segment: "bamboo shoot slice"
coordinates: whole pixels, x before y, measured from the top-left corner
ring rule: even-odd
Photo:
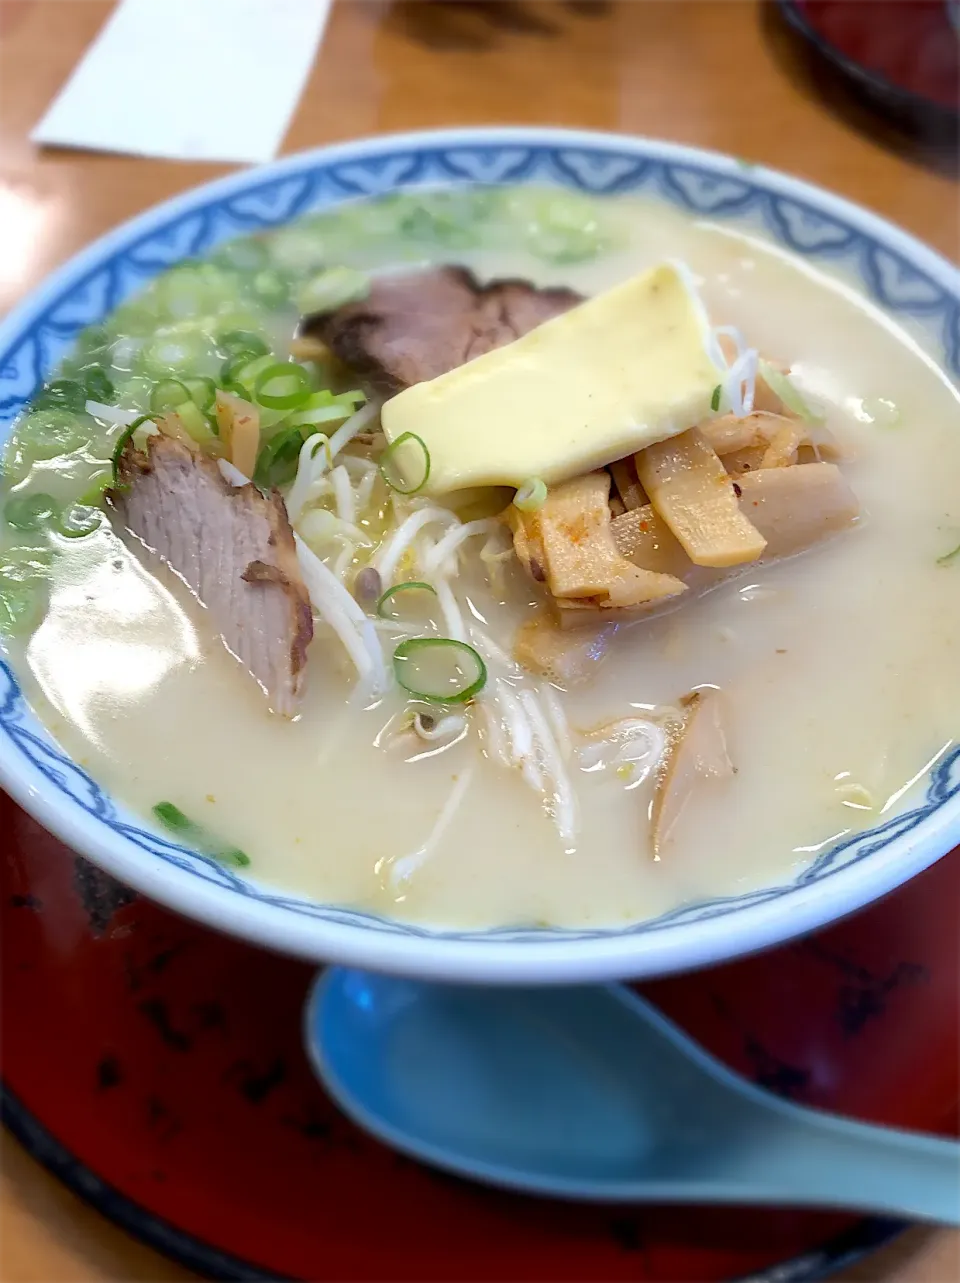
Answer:
[[[708,780],[724,781],[732,778],[734,769],[729,755],[723,723],[722,697],[719,691],[710,689],[693,693],[686,701],[686,714],[678,736],[674,738],[673,745],[657,785],[651,813],[654,858],[659,860],[663,849],[692,795]]]
[[[739,478],[741,508],[767,542],[762,559],[764,563],[793,554],[850,526],[858,516],[858,501],[840,470],[831,463],[811,463],[747,473]],[[614,519],[610,527],[620,554],[646,569],[682,578],[692,589],[712,583],[716,576],[694,568],[669,529],[650,504]]]
[[[859,508],[858,501],[839,468],[832,463],[811,463],[782,468],[772,468],[744,474],[738,481],[741,491],[741,507],[767,540],[765,560],[789,556],[820,540],[848,527],[857,519]]]
[[[761,469],[789,467],[796,462],[797,453],[804,440],[805,434],[801,425],[796,422],[787,421],[775,434],[765,452],[760,465]]]
[[[647,500],[642,488],[637,478],[632,458],[616,461],[608,466],[618,494],[626,509],[631,510],[643,506]]]
[[[762,554],[766,542],[754,525],[741,513],[731,479],[717,454],[707,443],[698,429],[691,429],[677,436],[646,448],[635,456],[638,477],[654,506],[695,564],[713,567],[726,567],[756,560]]]

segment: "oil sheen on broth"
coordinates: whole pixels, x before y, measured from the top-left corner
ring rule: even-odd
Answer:
[[[356,676],[331,630],[318,623],[300,717],[291,721],[269,713],[262,692],[214,635],[205,612],[170,571],[107,526],[59,544],[49,574],[49,605],[36,631],[10,632],[7,650],[30,701],[61,743],[94,778],[146,816],[161,798],[250,855],[250,875],[264,883],[422,923],[469,927],[518,923],[613,926],[663,912],[681,903],[790,879],[825,846],[916,801],[915,778],[952,743],[960,716],[955,670],[960,628],[960,598],[949,553],[960,541],[958,393],[922,346],[847,283],[753,235],[630,198],[602,204],[611,244],[559,263],[518,244],[510,226],[471,245],[359,239],[344,260],[355,265],[443,261],[467,264],[482,278],[515,276],[595,294],[653,264],[681,259],[696,273],[710,317],[738,327],[749,344],[784,361],[843,449],[842,469],[862,507],[855,527],[781,563],[744,567],[720,586],[659,616],[622,625],[589,680],[555,692],[576,742],[567,764],[578,811],[576,836],[567,840],[520,772],[495,762],[468,709],[469,734],[439,745],[403,729],[399,694],[364,701],[351,694]],[[715,688],[722,692],[731,777],[699,781],[657,860],[649,836],[654,776],[613,761],[615,746],[580,754],[594,728],[676,705],[682,695]],[[482,541],[464,545],[454,586],[461,610],[508,656],[517,627],[538,608],[539,592],[514,559],[503,559],[492,587],[476,550]],[[36,463],[25,484],[66,495],[74,472],[57,458]],[[374,543],[381,533],[374,516],[364,525]],[[381,511],[390,499],[378,478]]]

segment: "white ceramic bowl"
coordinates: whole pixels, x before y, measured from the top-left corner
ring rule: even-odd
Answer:
[[[0,326],[0,434],[6,435],[17,412],[84,326],[99,320],[154,273],[244,231],[276,226],[303,212],[351,198],[414,186],[468,182],[548,182],[596,193],[634,191],[712,218],[749,223],[799,255],[841,264],[880,307],[925,327],[933,351],[953,377],[960,375],[960,274],[942,258],[878,216],[798,180],[723,156],[656,141],[611,135],[522,128],[447,131],[380,137],[322,149],[229,177],[166,203],[106,235],[51,276]],[[164,839],[106,793],[59,750],[26,705],[10,670],[0,668],[0,781],[12,796],[58,837],[105,870],[159,902],[227,932],[304,957],[435,978],[515,983],[577,981],[648,976],[707,964],[768,946],[831,921],[882,895],[934,862],[960,840],[960,747],[941,760],[927,779],[924,803],[824,852],[792,883],[684,907],[624,930],[557,930],[433,931],[277,893]]]

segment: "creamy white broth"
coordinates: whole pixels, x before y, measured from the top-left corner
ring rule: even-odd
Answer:
[[[308,694],[294,724],[268,714],[262,693],[212,634],[202,611],[174,576],[106,530],[72,543],[56,561],[48,613],[33,637],[9,641],[10,655],[31,701],[63,745],[94,777],[145,815],[163,798],[251,855],[251,876],[266,884],[434,925],[474,927],[505,924],[614,925],[657,914],[682,902],[788,880],[824,846],[915,801],[917,773],[950,745],[960,724],[960,696],[954,674],[960,631],[960,564],[937,564],[960,540],[960,423],[956,391],[921,349],[848,286],[762,241],[640,201],[611,201],[630,244],[587,263],[548,266],[510,249],[446,252],[486,276],[515,274],[595,292],[665,257],[683,258],[703,280],[702,294],[714,321],[736,324],[753,346],[787,362],[827,409],[827,424],[852,456],[841,464],[864,509],[859,526],[785,563],[743,569],[734,579],[660,617],[624,626],[589,682],[560,695],[575,732],[676,701],[690,690],[716,686],[724,692],[733,780],[704,782],[683,814],[660,861],[653,860],[648,818],[653,786],[571,764],[579,808],[578,837],[567,844],[523,778],[488,759],[476,727],[451,749],[383,744],[382,728],[402,706],[395,692],[367,710],[350,698],[353,676],[336,639],[321,625],[310,651]],[[487,632],[506,650],[537,594],[518,570],[510,570],[506,606],[487,587],[467,546],[457,587],[486,619]],[[435,847],[418,857],[452,794],[460,803]],[[867,422],[872,410],[887,419],[881,399],[898,407],[899,427]]]

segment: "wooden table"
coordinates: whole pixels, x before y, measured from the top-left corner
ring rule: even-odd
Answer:
[[[640,133],[711,147],[792,171],[864,203],[907,227],[954,260],[960,257],[960,212],[953,157],[911,150],[843,96],[823,90],[771,11],[753,0],[636,0],[632,3],[435,4],[337,0],[322,50],[286,141],[286,151],[377,132],[456,124],[519,123],[562,125]],[[0,310],[5,309],[65,258],[114,224],[173,194],[224,173],[225,167],[35,149],[27,135],[112,7],[103,0],[0,0]],[[189,1275],[131,1241],[53,1182],[10,1139],[5,1141],[0,1186],[0,1277],[5,1283],[103,1279],[181,1279]],[[941,1283],[960,1278],[960,1236],[920,1230],[846,1274],[846,1279]],[[161,70],[145,92],[176,92]]]

